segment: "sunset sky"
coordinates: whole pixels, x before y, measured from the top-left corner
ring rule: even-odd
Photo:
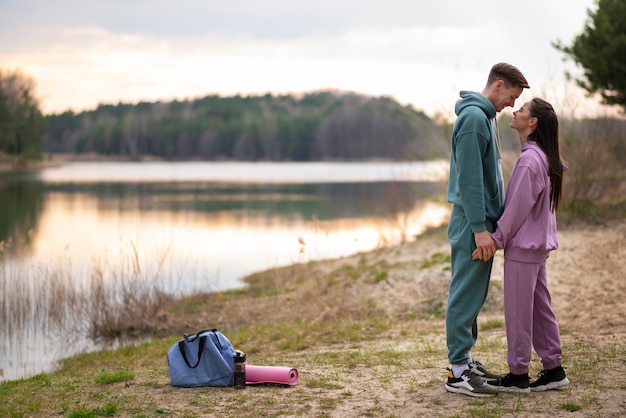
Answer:
[[[92,109],[101,103],[150,101],[194,98],[212,94],[227,96],[235,94],[298,93],[329,89],[388,96],[430,114],[450,112],[460,89],[481,91],[490,68],[495,62],[506,61],[519,67],[525,73],[533,89],[521,98],[540,95],[557,104],[583,94],[565,81],[564,70],[580,71],[550,45],[559,39],[567,45],[584,29],[588,9],[595,9],[595,0],[528,0],[515,2],[495,0],[458,1],[374,0],[230,0],[226,1],[206,0],[60,0],[53,2],[41,0],[0,0],[0,70],[18,69],[35,79],[42,110],[46,113]]]

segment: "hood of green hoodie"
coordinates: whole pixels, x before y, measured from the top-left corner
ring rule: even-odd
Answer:
[[[477,92],[469,91],[461,91],[460,94],[461,99],[456,102],[455,107],[455,114],[458,116],[464,108],[471,106],[476,106],[480,108],[486,115],[490,120],[496,116],[496,110],[493,104],[486,97],[481,94]]]

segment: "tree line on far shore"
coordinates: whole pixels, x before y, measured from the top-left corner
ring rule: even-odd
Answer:
[[[139,159],[149,156],[170,159],[273,161],[348,160],[380,159],[397,160],[421,160],[446,157],[448,153],[447,139],[441,126],[436,123],[423,113],[386,97],[372,97],[351,93],[320,91],[299,96],[289,95],[240,96],[224,97],[212,95],[192,100],[133,104],[101,105],[94,110],[79,113],[67,112],[46,117],[47,129],[42,141],[42,147],[46,152],[79,154],[90,153]]]
[[[363,160],[373,159],[396,160],[426,160],[447,157],[448,147],[443,127],[421,112],[387,97],[372,97],[353,93],[322,91],[299,95],[278,95],[221,97],[213,95],[191,100],[132,104],[101,104],[94,110],[43,115],[34,92],[34,79],[18,70],[8,71],[0,69],[0,163],[16,166],[39,160],[47,153],[82,154],[96,154],[106,158],[138,159],[153,157],[175,160],[235,160],[258,161]]]

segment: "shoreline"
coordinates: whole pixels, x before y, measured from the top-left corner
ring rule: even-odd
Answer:
[[[208,407],[212,413],[252,417],[261,415],[328,416],[449,416],[451,402],[457,405],[458,416],[474,416],[485,413],[494,417],[538,415],[569,418],[575,410],[586,416],[622,416],[626,411],[624,386],[619,384],[626,371],[623,359],[626,354],[626,290],[623,284],[626,253],[626,223],[619,220],[595,224],[581,224],[559,230],[560,247],[548,260],[548,280],[563,342],[563,360],[571,384],[560,390],[521,395],[503,393],[493,398],[476,399],[446,392],[445,304],[449,277],[449,245],[442,229],[431,231],[417,241],[345,257],[266,270],[246,277],[248,288],[236,291],[194,295],[174,301],[152,319],[159,334],[149,343],[81,355],[65,360],[60,371],[15,382],[0,383],[0,392],[6,400],[0,407],[0,414],[21,410],[25,414],[53,415],[54,411],[101,407],[106,403],[115,405],[120,416],[134,415],[134,411],[166,411],[173,415],[204,416]],[[247,353],[250,364],[297,367],[301,377],[294,387],[251,387],[236,393],[227,388],[174,389],[169,380],[165,352],[184,333],[214,327],[223,332],[237,348]],[[479,318],[479,342],[475,348],[476,358],[497,372],[506,370],[506,337],[503,324],[502,287],[502,254],[496,255],[490,293]],[[94,376],[118,370],[131,372],[133,377],[109,384],[94,384]],[[538,359],[533,355],[531,375],[542,369]],[[112,395],[103,399],[102,392]]]

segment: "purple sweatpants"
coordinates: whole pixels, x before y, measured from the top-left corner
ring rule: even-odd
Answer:
[[[529,372],[532,345],[541,359],[544,371],[562,365],[561,355],[562,351],[559,328],[556,317],[551,306],[551,299],[547,285],[546,261],[538,264],[520,262],[505,259],[504,268],[504,301],[506,330],[508,346],[507,361],[512,374],[525,374]]]

